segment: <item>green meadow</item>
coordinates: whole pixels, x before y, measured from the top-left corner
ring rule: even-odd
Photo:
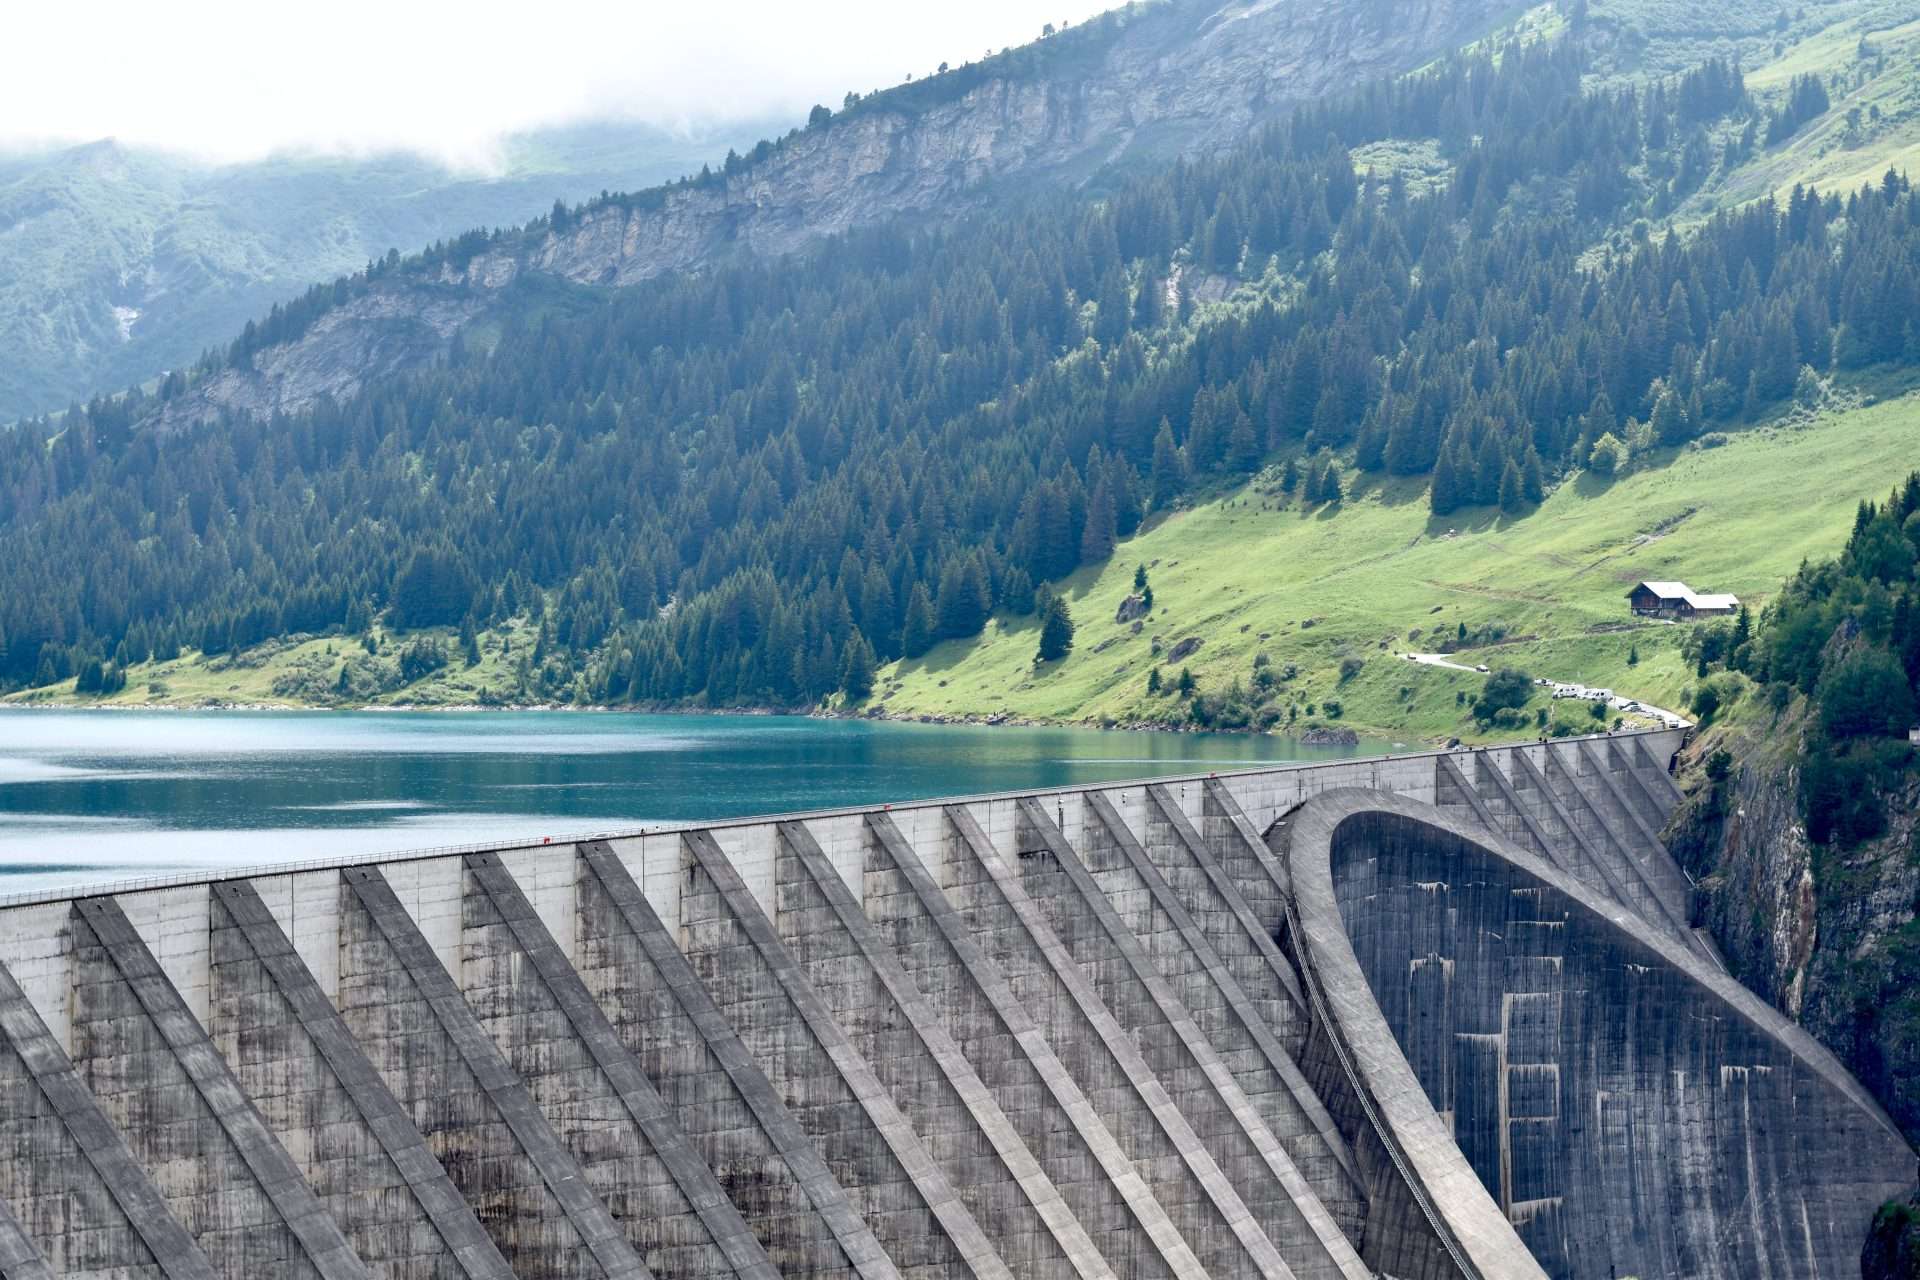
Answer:
[[[1837,552],[1862,498],[1880,498],[1920,455],[1920,394],[1794,417],[1680,451],[1651,455],[1646,464],[1608,482],[1586,472],[1557,487],[1538,508],[1512,518],[1492,509],[1432,518],[1421,481],[1347,476],[1351,493],[1338,506],[1304,509],[1262,480],[1151,524],[1099,568],[1082,570],[1063,587],[1077,627],[1075,650],[1065,659],[1036,667],[1037,621],[999,618],[975,641],[953,641],[884,669],[872,703],[894,715],[991,716],[1085,722],[1180,722],[1186,711],[1178,696],[1146,691],[1152,669],[1171,687],[1185,667],[1204,693],[1252,681],[1258,654],[1280,675],[1274,702],[1293,711],[1292,725],[1335,724],[1410,740],[1473,735],[1466,708],[1482,684],[1477,675],[1413,664],[1401,654],[1468,642],[1452,659],[1467,665],[1517,665],[1537,676],[1607,687],[1658,706],[1680,708],[1691,692],[1694,671],[1680,651],[1687,627],[1631,619],[1623,597],[1637,580],[1679,578],[1702,590],[1735,592],[1758,609],[1803,560]],[[1155,609],[1137,628],[1114,621],[1139,565],[1147,565]],[[1586,705],[1561,703],[1552,714],[1590,728]],[[1195,639],[1200,647],[1179,663],[1167,656]]]

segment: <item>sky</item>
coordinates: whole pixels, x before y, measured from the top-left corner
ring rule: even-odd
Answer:
[[[105,137],[222,160],[251,159],[275,150],[417,150],[452,162],[485,166],[502,133],[599,117],[637,118],[670,127],[802,117],[814,101],[837,108],[847,90],[870,91],[1039,36],[1043,23],[1080,22],[1116,0],[627,0],[494,0],[429,4],[411,0],[137,0],[67,0],[17,6],[8,18],[8,53],[0,56],[0,144],[89,141]]]

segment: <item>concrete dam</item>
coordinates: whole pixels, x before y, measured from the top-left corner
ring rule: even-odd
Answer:
[[[567,843],[357,860],[0,899],[0,1273],[15,1278],[523,1280],[1264,1277],[1853,1279],[1873,1211],[1914,1184],[1916,1152],[1834,1057],[1728,975],[1691,921],[1693,888],[1658,836],[1679,795],[1667,769],[1680,735],[1650,732],[638,831]]]

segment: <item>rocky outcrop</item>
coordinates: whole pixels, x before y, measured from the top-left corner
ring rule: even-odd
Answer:
[[[1920,997],[1910,978],[1920,954],[1920,857],[1920,780],[1887,797],[1888,831],[1850,849],[1812,844],[1800,815],[1798,758],[1803,736],[1797,705],[1773,725],[1705,733],[1681,758],[1689,795],[1668,826],[1669,845],[1700,881],[1703,917],[1733,973],[1806,1028],[1846,1063],[1910,1136],[1920,1132]],[[1718,782],[1708,776],[1708,763],[1722,750],[1737,762]]]
[[[483,289],[396,286],[377,288],[322,315],[301,339],[264,350],[254,357],[251,369],[224,369],[201,382],[180,404],[167,406],[160,418],[161,425],[178,425],[226,411],[256,417],[298,411],[323,398],[345,399],[384,375],[426,364],[445,350],[452,336],[486,311],[491,300]]]
[[[1920,1280],[1920,1194],[1901,1202],[1888,1203],[1877,1216],[1861,1259],[1862,1280]]]
[[[1203,638],[1198,636],[1188,636],[1176,642],[1167,653],[1164,662],[1168,665],[1181,662],[1198,652],[1204,642]]]
[[[1078,50],[1057,70],[996,75],[950,101],[918,112],[880,107],[805,133],[726,183],[670,192],[658,207],[607,204],[517,259],[519,265],[589,284],[624,284],[697,262],[737,245],[759,252],[783,253],[876,218],[939,210],[949,213],[977,201],[1001,179],[1049,174],[1071,177],[1134,155],[1168,155],[1224,146],[1286,105],[1418,65],[1476,31],[1499,10],[1484,0],[1429,0],[1414,4],[1317,4],[1304,0],[1178,0],[1096,20],[1111,30],[1063,35],[1100,48],[1088,66]],[[503,264],[484,254],[471,267],[498,275]]]
[[[1219,149],[1292,104],[1371,78],[1410,70],[1475,36],[1506,11],[1492,0],[1357,0],[1330,6],[1308,0],[1171,0],[1126,9],[962,73],[972,86],[943,96],[939,80],[876,96],[842,118],[791,136],[766,156],[724,179],[596,202],[557,230],[545,222],[500,240],[456,268],[444,266],[431,282],[405,270],[247,370],[223,373],[168,409],[168,418],[186,422],[229,409],[253,413],[299,408],[323,396],[347,394],[371,376],[427,358],[485,306],[484,298],[531,273],[596,287],[626,285],[737,253],[787,254],[834,233],[899,216],[952,217],[976,208],[1012,183],[1076,182],[1114,163]]]

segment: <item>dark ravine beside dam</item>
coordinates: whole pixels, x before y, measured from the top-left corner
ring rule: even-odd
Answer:
[[[557,845],[429,854],[0,900],[0,1274],[11,1277],[325,1278],[1110,1277],[1775,1277],[1852,1279],[1874,1208],[1913,1185],[1917,1156],[1863,1089],[1813,1040],[1728,976],[1692,922],[1692,888],[1657,834],[1679,796],[1666,770],[1679,735],[1655,732],[654,830]]]

